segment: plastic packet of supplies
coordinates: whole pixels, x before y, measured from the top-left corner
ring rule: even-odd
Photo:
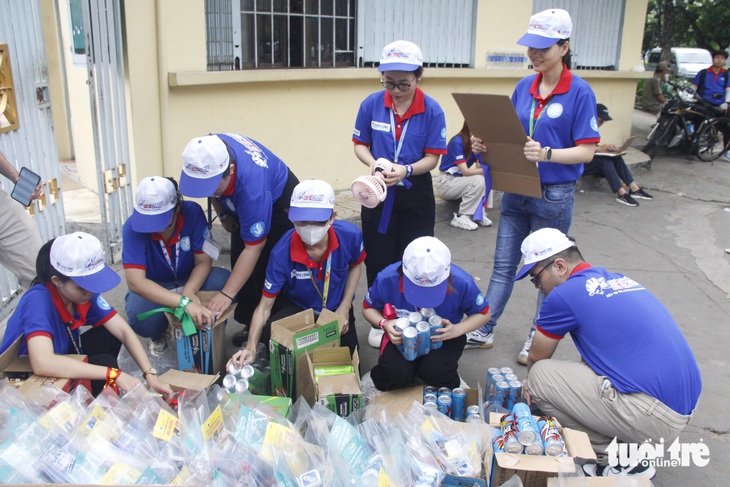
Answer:
[[[324,452],[321,447],[306,442],[296,430],[290,426],[285,426],[271,421],[267,426],[262,448],[259,453],[259,457],[274,468],[275,472],[290,470],[294,482],[305,474],[312,480],[316,477],[322,480],[324,468]],[[310,485],[319,485],[315,483]]]

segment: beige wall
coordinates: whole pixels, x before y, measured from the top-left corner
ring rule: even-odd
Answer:
[[[270,70],[227,72],[206,72],[204,1],[200,0],[125,0],[127,50],[133,146],[133,181],[155,174],[179,176],[182,149],[190,138],[210,132],[237,132],[258,140],[282,158],[301,179],[315,177],[325,179],[338,189],[343,189],[364,170],[353,154],[351,135],[359,104],[366,95],[380,89],[376,69],[290,70]],[[510,94],[517,80],[529,74],[529,70],[492,70],[484,68],[488,49],[516,49],[515,41],[524,33],[532,8],[532,0],[479,0],[474,69],[426,69],[421,88],[441,104],[446,114],[448,135],[452,135],[461,127],[462,117],[451,97],[451,92],[468,92]],[[598,100],[608,105],[615,121],[604,128],[604,139],[615,143],[629,135],[636,80],[646,75],[630,71],[639,55],[647,0],[628,0],[621,49],[621,72],[577,72],[593,86]]]

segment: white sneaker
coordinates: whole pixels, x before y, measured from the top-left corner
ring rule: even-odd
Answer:
[[[493,338],[493,333],[485,334],[477,330],[467,333],[467,341],[464,349],[474,349],[472,348],[487,349],[492,348],[494,343]]]
[[[466,230],[472,231],[477,229],[478,225],[467,216],[465,215],[458,215],[455,212],[453,218],[449,224],[453,227]]]
[[[527,339],[524,344],[522,349],[519,353],[517,358],[517,362],[522,365],[527,365],[527,361],[533,338],[535,331],[536,330],[532,329],[529,334]]]
[[[382,329],[375,328],[371,328],[369,332],[368,339],[368,343],[371,347],[376,348],[380,348],[381,343],[384,332]]]
[[[480,226],[485,227],[489,227],[493,225],[493,222],[488,218],[486,214],[485,213],[482,220],[474,220],[475,223]]]
[[[730,151],[726,152],[723,156],[725,160],[730,161]]]

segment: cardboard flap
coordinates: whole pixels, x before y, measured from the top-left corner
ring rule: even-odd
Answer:
[[[360,382],[357,374],[352,373],[347,374],[328,376],[323,376],[319,378],[318,389],[318,395],[323,396],[341,394],[361,394]]]
[[[21,334],[12,344],[7,350],[0,355],[0,371],[4,371],[8,366],[12,362],[18,357],[18,353],[21,346],[24,338],[24,334]]]
[[[288,348],[294,347],[294,333],[315,325],[314,311],[311,308],[271,323],[271,335],[270,339]]]
[[[219,378],[219,374],[213,375],[198,374],[194,373],[180,371],[175,369],[170,369],[159,377],[160,380],[170,385],[173,390],[178,391],[186,389],[201,391],[207,388],[216,382]]]
[[[573,459],[569,457],[555,457],[539,455],[514,454],[503,452],[496,452],[495,457],[499,466],[506,469],[516,469],[528,471],[557,473],[561,464],[564,465],[574,465]]]
[[[341,333],[347,319],[347,318],[341,315],[324,308],[321,312],[317,320],[317,325],[324,325],[334,321],[338,321],[338,328]]]
[[[414,387],[385,392],[380,392],[375,395],[370,402],[370,406],[365,410],[368,418],[372,417],[375,412],[384,409],[386,410],[389,416],[395,416],[399,413],[405,414],[412,406],[414,401],[420,404],[423,400],[423,386],[414,386]]]
[[[585,485],[588,487],[606,487],[621,486],[625,485],[627,477],[617,476],[619,477],[589,477],[585,478]],[[632,486],[641,487],[649,487],[652,485],[649,478],[636,475],[629,477]],[[557,478],[548,478],[548,487],[560,487],[560,480]]]
[[[569,454],[573,457],[581,459],[596,461],[596,456],[588,436],[583,432],[567,428],[562,428],[561,431]]]
[[[336,347],[334,348],[320,348],[312,351],[312,357],[311,361],[314,366],[319,365],[348,365],[352,363],[348,347]]]
[[[490,167],[493,189],[539,198],[542,197],[541,187],[537,164],[529,161],[524,156],[523,149],[527,137],[510,98],[504,95],[452,93],[454,98],[466,121],[472,134],[482,139],[488,150],[483,159]]]

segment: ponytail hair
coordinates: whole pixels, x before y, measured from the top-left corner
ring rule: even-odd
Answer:
[[[50,258],[50,253],[52,245],[56,238],[54,238],[45,243],[41,248],[36,259],[36,276],[31,283],[31,286],[38,284],[45,284],[51,281],[51,277],[57,277],[62,283],[70,280],[70,278],[61,273],[52,266]]]
[[[562,61],[565,66],[569,69],[571,69],[572,62],[571,61],[571,56],[572,56],[571,52],[570,47],[568,49],[567,53],[563,56]],[[557,45],[562,47],[562,45],[564,45],[567,41],[569,47],[569,45],[569,39],[562,39],[558,40]]]

